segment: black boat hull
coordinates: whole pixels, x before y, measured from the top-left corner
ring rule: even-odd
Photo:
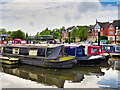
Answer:
[[[24,58],[20,58],[20,63],[25,64],[31,65],[44,67],[49,68],[72,68],[72,67],[74,63],[73,64],[74,59],[68,60],[69,61],[55,62],[47,61],[38,59]]]

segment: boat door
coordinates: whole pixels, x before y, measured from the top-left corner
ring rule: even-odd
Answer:
[[[76,48],[76,52],[75,57],[81,57],[85,55],[84,53],[85,53],[84,49],[85,48],[80,46]]]
[[[120,45],[116,45],[115,48],[115,52],[120,52]]]

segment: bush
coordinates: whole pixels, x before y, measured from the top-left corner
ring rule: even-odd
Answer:
[[[65,43],[68,43],[68,38],[65,38]]]
[[[112,41],[110,40],[108,40],[108,44],[112,44]]]
[[[108,40],[108,37],[105,35],[100,35],[100,40]]]
[[[95,43],[97,43],[97,39],[96,37]]]
[[[70,42],[73,43],[73,38],[72,39],[71,37]]]

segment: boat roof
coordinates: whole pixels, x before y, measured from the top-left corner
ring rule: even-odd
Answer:
[[[15,40],[19,40],[23,41],[23,39],[13,39]]]
[[[11,46],[16,47],[45,47],[52,48],[61,46],[63,45],[57,44],[12,44],[8,45],[4,45],[6,46],[10,46],[13,47]]]
[[[79,44],[72,43],[70,44],[62,44],[66,47],[81,47],[79,46],[83,47],[83,45]]]

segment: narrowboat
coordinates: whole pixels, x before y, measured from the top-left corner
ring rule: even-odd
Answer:
[[[38,66],[44,67],[57,68],[72,68],[73,64],[77,62],[76,61],[74,57],[72,56],[68,56],[70,57],[65,56],[64,50],[64,46],[63,45],[53,44],[22,44],[24,45],[16,44],[18,45],[14,44],[10,44],[12,45],[4,45],[2,48],[2,56],[12,57],[17,58],[19,58],[19,62],[25,64],[33,65]]]
[[[70,44],[66,45],[68,44],[65,45],[65,50],[67,54],[67,55],[71,56],[75,56],[75,60],[76,59],[78,63],[88,63],[92,64],[90,63],[94,64],[102,62],[101,61],[101,59],[105,59],[105,57],[99,53],[100,48],[97,47],[97,48],[91,45],[92,46],[86,46],[88,47],[81,45],[73,45],[75,44],[71,45],[73,44],[69,45]]]
[[[103,44],[102,46],[104,51],[105,50],[107,52],[109,52],[111,56],[120,56],[120,45],[111,45]]]

